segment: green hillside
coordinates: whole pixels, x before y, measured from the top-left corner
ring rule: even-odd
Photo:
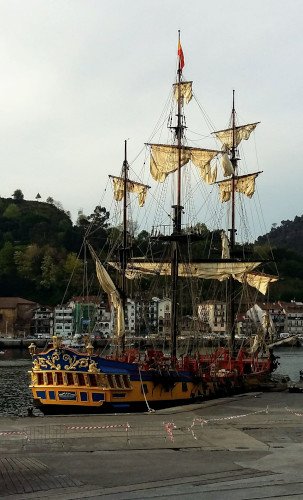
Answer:
[[[89,225],[93,225],[91,232],[96,251],[106,253],[111,246],[112,239],[119,229],[108,227],[109,212],[103,207],[97,206],[90,216],[81,215],[75,225],[59,204],[50,199],[46,202],[24,200],[23,196],[16,196],[16,191],[13,198],[0,198],[0,296],[19,296],[44,304],[53,305],[83,292],[83,256],[77,257],[85,233]],[[276,274],[278,270],[281,279],[271,287],[270,300],[303,300],[303,215],[291,221],[282,221],[281,226],[273,226],[269,234],[260,236],[257,241],[257,255],[268,261],[264,270],[271,274]],[[191,244],[192,258],[209,255],[210,247],[217,249],[218,258],[220,254],[220,230],[212,235],[203,224],[199,224],[199,231],[203,236],[203,241]],[[143,230],[133,241],[134,255],[140,256],[146,253],[150,247],[150,234]],[[153,256],[161,255],[163,249],[163,242],[158,242]],[[89,293],[96,293],[98,289],[97,281],[91,280]],[[147,289],[149,279],[140,283]],[[244,249],[239,246],[239,257]],[[272,261],[276,262],[277,268]]]

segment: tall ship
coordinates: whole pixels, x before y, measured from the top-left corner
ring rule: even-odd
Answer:
[[[239,342],[236,327],[240,304],[248,296],[266,295],[269,284],[278,278],[262,271],[263,261],[257,258],[249,245],[248,250],[237,242],[237,221],[244,215],[237,207],[238,198],[253,196],[258,172],[243,174],[239,172],[239,146],[242,141],[249,139],[258,123],[238,124],[233,93],[231,118],[228,128],[211,132],[218,146],[213,149],[189,146],[187,138],[187,125],[184,110],[193,98],[192,81],[186,81],[183,76],[184,58],[179,32],[176,79],[172,91],[173,105],[169,111],[168,128],[171,140],[167,143],[148,143],[151,180],[163,188],[172,178],[171,188],[173,203],[169,210],[165,208],[168,190],[162,192],[162,200],[156,204],[158,214],[162,208],[169,222],[153,228],[145,254],[140,256],[133,251],[130,236],[128,208],[130,196],[137,198],[140,206],[144,205],[146,196],[152,195],[152,188],[145,183],[132,180],[129,175],[126,140],[122,172],[120,176],[111,176],[115,200],[122,205],[121,239],[116,253],[111,253],[109,262],[102,262],[86,233],[85,244],[94,262],[96,276],[115,314],[111,349],[103,354],[96,351],[88,334],[83,349],[64,346],[59,335],[54,335],[52,343],[40,351],[33,343],[29,348],[32,358],[31,381],[30,385],[35,406],[45,413],[121,411],[135,409],[151,410],[157,408],[196,402],[208,398],[256,389],[269,378],[277,363],[267,344],[269,340],[268,327]],[[164,289],[171,305],[169,319],[169,338],[164,339],[163,348],[159,348],[159,344],[143,349],[128,346],[126,341],[125,312],[131,283],[136,283],[137,290],[146,283],[154,283],[153,289]],[[205,348],[203,329],[199,320],[196,302],[190,297],[201,294],[201,283],[209,283],[209,291],[219,285],[224,292],[225,336],[218,335],[214,347]],[[199,189],[200,185],[219,192],[218,204],[228,208],[228,229],[215,232],[218,240],[206,243],[204,224],[198,223],[196,216],[190,216],[191,199],[196,197],[201,215],[205,207]],[[180,334],[180,319],[184,306],[187,311],[191,310],[187,336]],[[187,184],[190,173],[197,175],[193,185]],[[220,170],[222,179],[216,180]],[[115,275],[120,278],[116,284]]]

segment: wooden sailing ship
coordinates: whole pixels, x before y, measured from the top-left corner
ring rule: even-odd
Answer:
[[[121,285],[118,289],[90,244],[89,248],[95,263],[97,277],[115,311],[116,316],[115,341],[110,355],[102,356],[95,351],[88,337],[84,350],[80,351],[62,345],[60,337],[54,336],[52,344],[45,350],[39,352],[34,344],[30,346],[33,363],[31,373],[31,389],[35,405],[45,413],[111,411],[139,408],[146,409],[195,402],[205,398],[214,397],[258,387],[275,367],[275,361],[262,342],[256,342],[253,349],[244,348],[236,349],[235,340],[236,309],[235,300],[237,282],[248,284],[264,293],[274,277],[255,273],[261,261],[239,258],[236,249],[236,194],[241,193],[249,197],[253,196],[255,180],[259,172],[247,175],[238,175],[238,147],[241,140],[248,138],[258,123],[236,126],[234,98],[231,127],[213,133],[223,145],[223,150],[195,148],[185,145],[185,123],[183,108],[192,98],[192,83],[183,79],[184,58],[179,35],[177,80],[173,87],[173,93],[177,104],[176,123],[170,125],[175,139],[173,144],[150,144],[150,169],[153,179],[162,184],[170,174],[176,177],[176,192],[172,212],[172,232],[168,235],[158,234],[157,239],[165,243],[166,256],[151,262],[141,258],[132,258],[127,235],[127,197],[131,192],[138,195],[139,205],[143,205],[149,186],[129,180],[126,141],[122,176],[112,177],[115,199],[123,203],[123,235],[119,260],[110,263],[121,275]],[[180,282],[184,279],[228,280],[227,322],[230,339],[228,347],[219,347],[208,353],[196,351],[194,355],[178,355],[178,306]],[[231,202],[231,223],[229,238],[223,233],[222,240],[222,257],[214,259],[199,259],[192,262],[188,254],[184,257],[182,250],[202,238],[196,232],[184,231],[182,220],[182,168],[190,162],[199,170],[203,183],[216,184],[216,172],[211,163],[215,158],[220,158],[226,179],[218,182],[222,202]],[[157,349],[149,349],[144,352],[136,349],[126,349],[124,315],[127,293],[127,280],[144,275],[151,276],[171,276],[171,305],[170,352]]]

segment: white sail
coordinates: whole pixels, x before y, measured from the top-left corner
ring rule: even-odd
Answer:
[[[242,176],[238,176],[233,179],[230,179],[223,181],[218,182],[220,194],[220,199],[222,203],[230,200],[232,191],[232,183],[234,182],[235,191],[246,195],[247,197],[251,198],[255,191],[255,180],[257,176],[258,176],[260,172],[255,173]]]
[[[279,277],[267,275],[266,274],[248,273],[245,277],[245,281],[251,286],[255,288],[261,293],[264,295],[266,295],[268,288],[269,284],[277,281]]]
[[[223,281],[231,277],[242,283],[246,283],[257,290],[264,295],[267,293],[267,289],[269,284],[278,280],[277,277],[260,273],[252,272],[262,263],[257,261],[248,262],[229,261],[231,262],[213,262],[191,263],[179,263],[178,270],[178,275],[181,277],[204,279],[214,279],[219,281]],[[171,262],[157,262],[135,261],[129,263],[126,270],[126,278],[131,279],[138,278],[143,275],[152,275],[171,276]],[[115,268],[120,270],[120,264],[113,262],[108,263]]]
[[[176,100],[177,101],[178,101],[179,95],[179,88],[180,90],[180,96],[182,100],[186,102],[187,105],[191,100],[192,98],[192,81],[187,81],[189,82],[182,82],[179,84],[174,84],[173,87],[174,96]]]
[[[233,262],[213,262],[191,263],[179,263],[178,275],[181,277],[185,277],[209,279],[215,279],[222,281],[230,277],[240,278],[260,265],[260,262]],[[162,275],[171,276],[171,262],[157,262],[136,261],[129,263],[126,272],[127,278],[132,279],[144,274],[155,275]],[[118,269],[120,269],[120,265],[114,262],[110,262],[109,264]]]
[[[223,259],[228,259],[230,258],[229,241],[227,235],[225,231],[221,231],[222,252],[221,256],[222,258]]]
[[[224,150],[233,148],[233,136],[234,134],[234,146],[237,147],[241,141],[249,139],[251,133],[256,127],[260,122],[255,122],[257,123],[248,124],[240,126],[235,127],[235,135],[233,132],[233,128],[225,129],[226,130],[215,131],[213,134],[220,140],[223,145]]]
[[[222,155],[222,159],[221,161],[224,178],[234,174],[234,169],[232,164],[226,152]]]
[[[143,184],[128,180],[126,182],[126,187],[127,191],[138,194],[138,203],[141,208],[144,204],[146,199],[147,191],[149,187]],[[114,192],[114,199],[117,201],[121,201],[124,196],[124,180],[122,177],[110,176],[113,180]]]
[[[180,150],[180,163],[181,167],[185,165],[191,160],[197,168],[198,167],[201,175],[205,182],[210,183],[216,182],[214,171],[211,170],[210,163],[214,157],[221,153],[221,151],[196,148],[184,147],[180,149],[176,146],[157,144],[151,144],[150,171],[153,178],[158,182],[164,182],[166,178],[169,174],[174,172],[178,169],[179,161],[179,152]]]
[[[97,277],[101,287],[108,296],[110,304],[112,305],[116,312],[117,321],[116,336],[119,337],[123,336],[125,331],[125,324],[123,307],[121,298],[119,293],[114,283],[110,277],[108,273],[100,261],[92,247],[88,245],[92,256],[95,261]]]

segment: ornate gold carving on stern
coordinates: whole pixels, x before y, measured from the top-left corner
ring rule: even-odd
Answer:
[[[61,368],[61,364],[56,362],[60,360],[60,357],[58,353],[54,352],[51,356],[42,357],[38,356],[34,361],[34,365],[33,370],[35,370],[42,368],[49,368],[56,370],[60,370]],[[39,368],[35,367],[39,365]]]
[[[87,357],[82,358],[78,358],[75,356],[71,356],[68,354],[64,354],[63,356],[63,360],[69,364],[64,365],[64,370],[76,370],[76,368],[87,368],[89,365],[89,358]]]
[[[96,362],[92,360],[91,360],[89,364],[88,371],[88,372],[93,373],[100,373],[100,369],[98,367]]]
[[[39,363],[38,359],[34,359],[33,362],[32,371],[38,371],[42,368],[41,367]]]
[[[62,341],[60,337],[56,335],[55,334],[52,338],[53,342],[53,345],[54,349],[59,349],[61,347],[62,343]]]
[[[30,372],[31,377],[31,381],[32,385],[35,385],[33,386],[37,385],[38,381],[38,379],[37,374],[32,371],[33,372]]]
[[[36,352],[36,345],[32,342],[28,347],[28,349],[31,355],[34,355]]]

